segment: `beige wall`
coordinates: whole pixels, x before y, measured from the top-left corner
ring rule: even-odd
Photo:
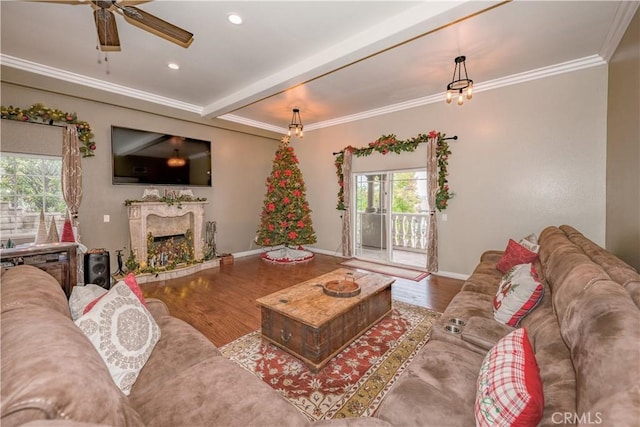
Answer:
[[[78,113],[79,119],[87,121],[92,127],[97,148],[95,157],[83,159],[83,198],[80,210],[80,232],[83,243],[89,247],[103,247],[112,252],[112,267],[115,261],[115,250],[129,245],[129,234],[126,208],[123,203],[127,199],[140,199],[145,186],[132,185],[111,185],[110,125],[114,125],[188,136],[194,138],[213,141],[212,160],[213,187],[192,187],[195,196],[208,198],[204,219],[217,222],[217,242],[219,251],[238,252],[256,248],[251,244],[259,225],[259,215],[265,191],[264,182],[271,169],[271,160],[277,148],[277,141],[269,139],[188,122],[38,90],[2,83],[2,105],[26,107],[39,102],[49,107]],[[6,123],[30,127],[35,136],[49,127],[15,123],[3,120],[0,126]],[[9,143],[9,126],[3,126],[2,139],[3,150]],[[110,215],[110,223],[103,222],[103,215]],[[177,188],[157,186],[162,190],[166,188]]]
[[[459,138],[458,142],[451,142],[452,152],[449,165],[451,189],[457,194],[447,211],[448,221],[443,223],[439,214],[439,235],[440,271],[470,275],[484,249],[503,249],[510,237],[519,238],[533,232],[539,233],[546,225],[571,224],[602,246],[605,239],[605,189],[607,66],[589,69],[480,93],[462,107],[438,103],[338,126],[306,132],[304,140],[294,140],[293,145],[299,157],[318,238],[317,248],[340,253],[340,213],[335,210],[337,185],[332,153],[348,145],[360,147],[384,134],[394,133],[402,140],[434,129]],[[386,156],[390,169],[414,166],[417,158],[425,158],[422,151],[417,153],[390,154]]]
[[[640,271],[640,104],[639,100],[640,88],[640,12],[636,12],[634,17],[610,62],[609,71],[609,80],[607,150],[607,195],[606,248]]]
[[[601,246],[605,244],[606,168],[607,66],[589,69],[480,93],[462,107],[438,103],[338,126],[306,132],[304,140],[293,139],[292,144],[299,158],[318,241],[315,248],[340,254],[340,212],[335,210],[337,185],[332,153],[348,145],[362,146],[384,134],[394,133],[402,140],[433,129],[459,137],[458,142],[451,142],[450,185],[456,196],[450,203],[447,222],[439,221],[440,271],[468,275],[475,266],[481,253],[488,249],[503,249],[509,237],[518,238],[549,225],[572,224]],[[95,158],[85,159],[84,197],[81,209],[81,234],[89,247],[105,247],[112,251],[128,244],[128,228],[123,200],[139,198],[143,188],[111,185],[109,137],[110,124],[148,129],[213,140],[213,189],[194,188],[195,195],[210,199],[205,219],[218,221],[218,249],[229,252],[239,252],[256,248],[251,243],[259,223],[259,215],[264,195],[264,182],[269,173],[277,145],[276,141],[79,99],[2,83],[2,103],[24,106],[39,102],[68,111],[75,111],[94,128],[98,150]],[[417,165],[424,159],[424,149],[414,153],[380,155],[380,164],[399,169]],[[111,215],[111,223],[102,223],[103,214]]]

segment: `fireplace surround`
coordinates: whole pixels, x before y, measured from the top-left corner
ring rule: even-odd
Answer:
[[[198,201],[196,202],[183,202],[172,204],[164,202],[133,202],[128,205],[128,213],[131,250],[138,261],[148,261],[149,252],[148,243],[149,233],[155,238],[192,234],[193,253],[194,259],[199,260],[203,259],[203,246],[204,206],[206,202]]]

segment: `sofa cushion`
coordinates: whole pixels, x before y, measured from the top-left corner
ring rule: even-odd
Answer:
[[[409,365],[406,370],[393,385],[376,412],[376,416],[381,418],[396,426],[469,426],[474,425],[473,407],[475,399],[474,385],[483,359],[483,355],[447,342],[430,340]]]
[[[156,318],[161,331],[161,336],[140,373],[131,391],[130,397],[151,392],[160,384],[173,378],[178,371],[189,368],[209,358],[222,356],[219,350],[201,333],[192,326],[178,318],[168,315],[164,315]],[[149,305],[153,308],[154,300],[150,298]]]
[[[496,268],[503,273],[507,272],[516,265],[520,264],[533,263],[537,258],[537,253],[529,250],[512,239],[510,239],[503,255],[496,265]]]
[[[527,336],[526,329],[521,328],[514,331],[500,340],[486,355],[483,361],[477,381],[477,391],[475,403],[475,411],[476,425],[489,427],[502,426],[534,426],[541,420],[544,407],[544,400],[542,392],[542,385],[534,352]]]
[[[124,282],[119,282],[103,297],[96,303],[95,307],[75,321],[79,327],[89,339],[105,362],[114,381],[123,393],[128,395],[134,383],[160,337],[160,330],[153,317],[143,305],[138,298]]]
[[[514,267],[505,274],[499,286],[498,291],[493,300],[493,308],[495,321],[514,327],[518,326],[521,319],[534,309],[543,296],[543,286],[537,278],[535,270],[531,264],[521,264]]]
[[[26,309],[36,307],[44,307],[55,310],[66,317],[70,316],[68,301],[60,285],[55,278],[44,271],[31,265],[20,265],[1,272],[2,297],[0,300],[1,312],[4,313],[10,310],[19,309]],[[40,285],[35,286],[36,283]]]
[[[72,421],[118,426],[143,425],[142,421],[127,399],[114,384],[104,363],[92,345],[67,315],[59,314],[55,302],[52,307],[24,306],[2,313],[0,342],[2,355],[1,386],[1,426],[6,427],[16,426],[31,421],[40,422],[45,419],[59,419],[61,427]],[[64,292],[53,277],[43,272],[52,282],[50,287],[55,290],[65,299]],[[2,301],[9,303],[5,289],[9,282],[2,279]],[[43,281],[31,283],[30,289],[44,287]],[[43,295],[39,291],[33,295]]]
[[[210,357],[194,365],[177,370],[170,378],[160,378],[154,387],[143,393],[131,393],[131,404],[136,408],[147,425],[156,427],[195,426],[306,426],[310,424],[306,417],[274,390],[250,373],[224,357]]]
[[[602,420],[602,425],[637,425],[640,415],[639,395],[637,387],[640,382],[640,344],[640,312],[625,289],[611,280],[594,282],[586,286],[581,294],[572,301],[561,319],[562,335],[571,352],[576,378],[577,413],[584,414],[591,413],[593,418],[597,412]],[[621,423],[615,421],[621,417],[634,421]],[[623,414],[615,412],[621,407],[626,408]]]

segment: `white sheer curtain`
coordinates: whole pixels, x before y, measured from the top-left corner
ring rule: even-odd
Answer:
[[[430,272],[438,272],[438,255],[437,247],[438,243],[436,218],[436,195],[438,187],[437,161],[436,157],[437,137],[433,138],[429,138],[427,142],[427,189],[428,195],[429,217],[427,232],[427,238],[426,269]]]
[[[353,256],[353,246],[351,228],[352,228],[351,221],[351,181],[352,159],[353,156],[350,150],[345,150],[342,168],[343,176],[344,177],[343,186],[345,209],[343,212],[342,221],[342,255],[349,258]]]

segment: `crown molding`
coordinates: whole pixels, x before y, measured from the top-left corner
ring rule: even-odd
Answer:
[[[151,93],[116,84],[60,69],[52,67],[4,54],[0,54],[0,64],[24,71],[92,88],[132,98],[182,110],[202,115],[202,107],[192,104],[185,103],[174,99],[161,96]]]
[[[640,4],[638,1],[622,1],[624,2],[619,2],[614,19],[600,51],[600,56],[608,63],[614,54],[616,49],[629,26]]]
[[[154,94],[115,84],[47,66],[11,56],[0,54],[0,64],[33,73],[133,98],[202,115],[203,107],[160,96]],[[582,58],[532,70],[480,83],[474,84],[474,93],[486,91],[521,83],[607,64],[606,60],[598,54]],[[305,125],[305,131],[309,132],[318,129],[334,126],[439,102],[444,102],[445,92],[402,102],[325,121]],[[231,114],[225,114],[217,118],[232,122],[278,133],[286,133],[287,129],[281,127]],[[620,14],[627,16],[628,10]]]
[[[474,93],[476,93],[522,83],[552,76],[576,71],[601,65],[607,64],[599,55],[593,55],[591,56],[554,65],[540,68],[480,83],[474,84],[473,89]],[[445,101],[446,91],[438,94],[418,98],[387,106],[329,120],[321,122],[305,125],[305,131],[310,131],[382,115],[396,112],[429,104]]]
[[[263,122],[258,121],[235,115],[231,114],[225,114],[217,117],[217,118],[233,122],[239,124],[241,124],[258,128],[265,130],[273,131],[279,133],[284,133],[288,132],[288,129]]]

